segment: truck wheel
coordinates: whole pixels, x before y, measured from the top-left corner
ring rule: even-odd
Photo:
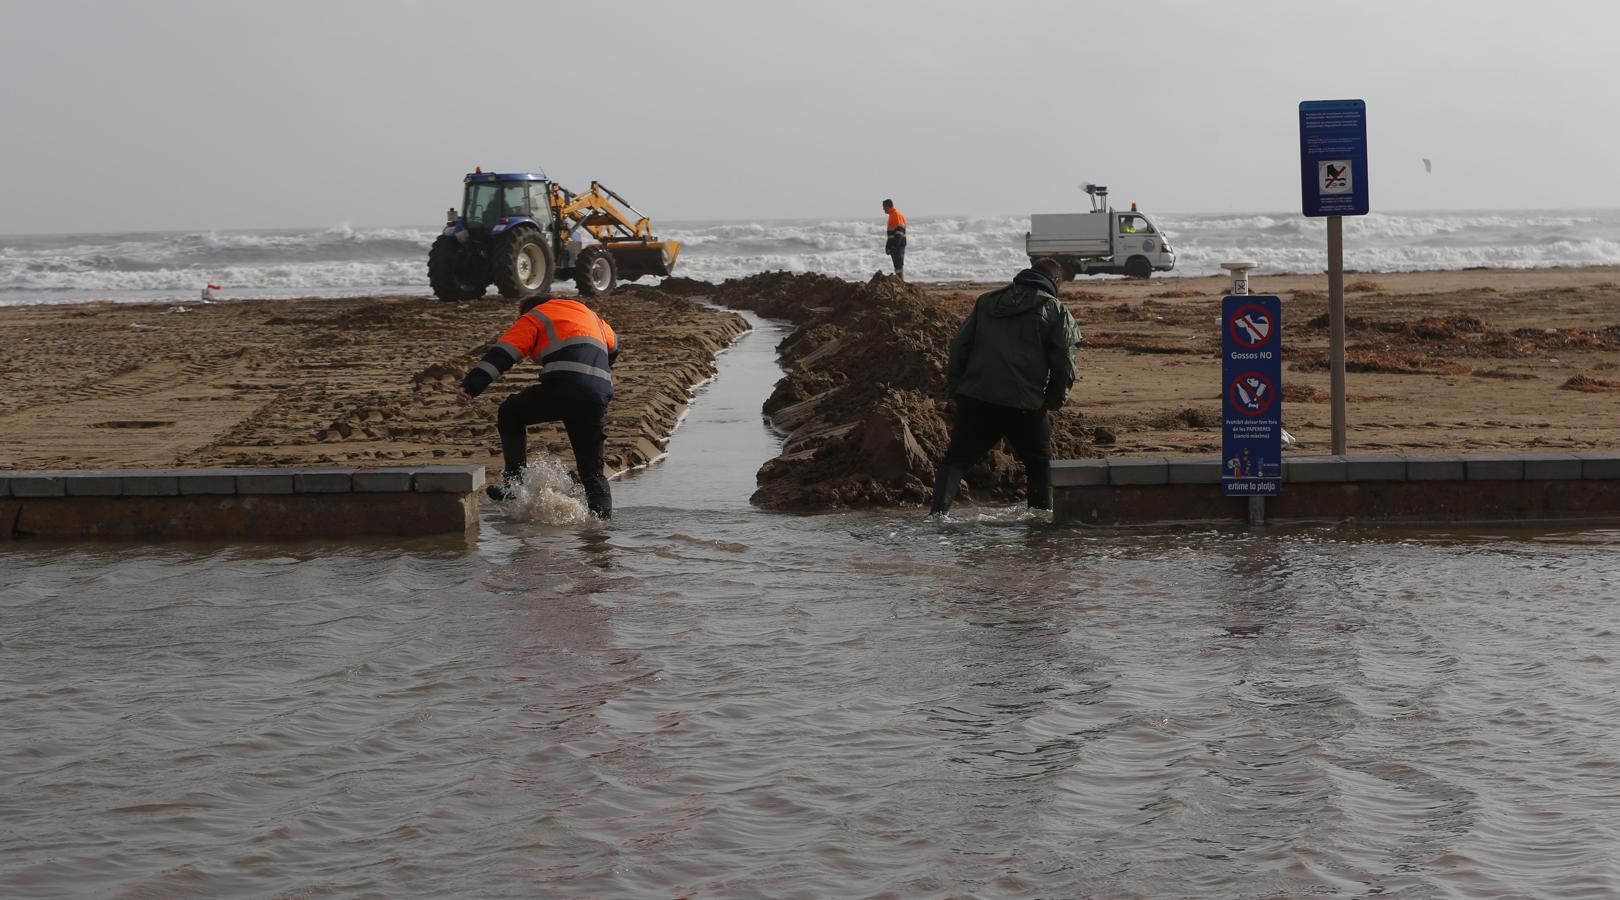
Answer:
[[[590,297],[604,295],[614,290],[617,285],[617,266],[610,252],[599,248],[587,248],[580,253],[574,268],[576,285],[581,296]]]
[[[469,250],[452,236],[440,235],[431,246],[428,259],[428,277],[435,296],[444,301],[460,301],[477,299],[483,296],[489,283],[485,267],[478,253]]]
[[[1127,262],[1124,270],[1126,277],[1146,279],[1151,276],[1152,268],[1148,260],[1143,257],[1132,257]]]
[[[534,228],[524,227],[502,236],[497,243],[493,255],[494,281],[502,296],[512,300],[550,291],[554,266],[550,247],[541,232]]]

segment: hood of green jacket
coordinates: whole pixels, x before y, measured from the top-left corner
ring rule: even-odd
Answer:
[[[996,292],[994,298],[987,311],[995,318],[1004,318],[1022,315],[1039,307],[1044,303],[1056,299],[1052,294],[1027,284],[1013,284]]]

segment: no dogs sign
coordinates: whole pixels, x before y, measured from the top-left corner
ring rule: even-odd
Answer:
[[[1224,297],[1222,309],[1223,337],[1222,361],[1223,395],[1223,428],[1222,483],[1227,496],[1264,496],[1280,494],[1282,475],[1282,400],[1281,305],[1278,297],[1265,295],[1236,295]]]

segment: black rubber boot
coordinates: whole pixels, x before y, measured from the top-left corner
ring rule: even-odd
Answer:
[[[937,471],[931,506],[931,514],[942,514],[947,513],[958,492],[963,473],[960,469],[942,464]]]
[[[514,499],[517,495],[517,486],[522,482],[522,471],[503,471],[501,483],[487,485],[485,492],[489,498],[498,502],[504,502]]]
[[[1039,464],[1028,467],[1026,472],[1027,502],[1028,506],[1033,509],[1048,510],[1052,509],[1049,463],[1044,462]]]

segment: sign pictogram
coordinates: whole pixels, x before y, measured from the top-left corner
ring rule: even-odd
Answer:
[[[1324,160],[1318,162],[1319,177],[1318,181],[1320,194],[1347,194],[1352,192],[1351,160]]]
[[[1245,348],[1252,349],[1264,344],[1269,338],[1274,327],[1273,317],[1261,304],[1247,303],[1238,307],[1236,311],[1228,320],[1229,324],[1228,329],[1230,336]]]
[[[1242,374],[1232,381],[1228,390],[1228,400],[1232,409],[1241,415],[1253,417],[1262,415],[1268,411],[1279,395],[1270,378],[1259,372],[1251,371]]]

